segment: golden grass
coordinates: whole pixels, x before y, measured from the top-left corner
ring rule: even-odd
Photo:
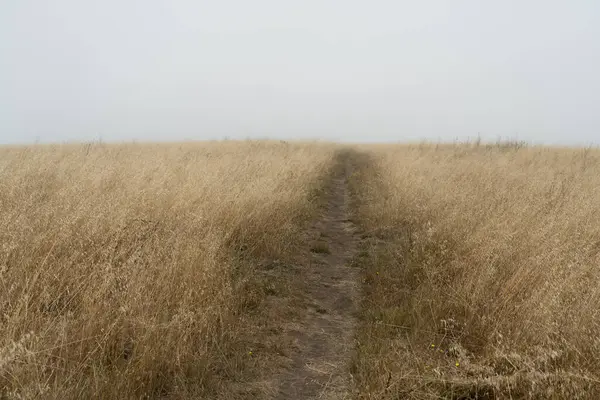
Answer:
[[[362,398],[416,399],[567,398],[600,398],[600,356],[598,352],[600,319],[600,150],[528,147],[512,143],[487,146],[476,144],[455,145],[407,145],[362,147],[367,154],[358,158],[359,169],[352,179],[356,217],[366,231],[363,249],[356,261],[365,268],[365,294],[363,318],[358,335],[359,346],[353,368]]]
[[[249,354],[234,347],[240,333],[236,321],[250,297],[255,296],[247,286],[254,261],[263,258],[285,258],[303,224],[313,216],[316,206],[314,201],[331,166],[335,146],[324,144],[290,144],[282,142],[249,141],[212,143],[107,145],[103,144],[7,147],[0,150],[0,398],[169,398],[227,397],[229,388],[224,382],[234,379]]]
[[[299,254],[295,246],[308,221],[315,217],[335,161],[336,145],[261,141],[204,143],[107,145],[103,144],[10,147],[0,148],[0,398],[255,398],[277,389],[253,387],[253,368],[263,380],[269,358],[243,346],[261,339],[243,337],[263,329],[244,326],[271,286],[255,268],[264,260],[291,260]],[[362,248],[354,261],[363,269],[364,302],[352,372],[361,398],[383,399],[600,398],[600,358],[597,354],[600,313],[600,150],[529,147],[518,144],[487,146],[477,144],[360,146],[353,155],[355,169],[350,181],[356,223],[364,229]],[[317,241],[312,251],[328,251]]]

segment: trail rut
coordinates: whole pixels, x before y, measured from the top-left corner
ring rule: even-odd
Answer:
[[[306,310],[284,326],[284,332],[293,343],[290,366],[278,377],[278,393],[274,399],[345,399],[350,397],[353,384],[348,368],[349,362],[354,346],[353,337],[356,320],[358,273],[350,264],[358,246],[358,236],[354,225],[349,218],[349,193],[347,181],[352,169],[348,154],[340,156],[329,190],[325,197],[326,201],[318,219],[313,223],[307,236],[311,237],[303,265],[290,271],[288,278],[293,286],[297,287]]]

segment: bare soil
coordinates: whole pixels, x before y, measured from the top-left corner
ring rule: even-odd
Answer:
[[[354,330],[356,322],[358,270],[349,264],[358,246],[359,238],[353,223],[349,219],[349,195],[347,179],[352,170],[348,158],[340,155],[340,162],[333,177],[321,214],[307,233],[307,245],[304,263],[287,271],[290,285],[298,297],[294,305],[303,309],[292,313],[296,317],[282,326],[284,340],[291,341],[293,350],[289,354],[290,362],[287,369],[277,376],[279,389],[275,399],[342,399],[349,398],[353,386],[348,368],[349,361],[354,344]]]

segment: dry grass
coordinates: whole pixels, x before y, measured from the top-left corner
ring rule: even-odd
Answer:
[[[359,347],[353,368],[362,398],[416,399],[569,398],[600,398],[599,326],[600,322],[600,150],[529,147],[514,143],[485,146],[477,143],[458,145],[412,145],[363,148],[369,155],[358,157],[359,169],[351,182],[356,201],[356,217],[367,233],[357,262],[364,267],[365,308],[358,335]]]
[[[247,327],[265,295],[280,290],[256,270],[263,260],[291,261],[300,254],[295,247],[300,233],[316,214],[333,167],[336,145],[250,141],[189,144],[65,145],[2,148],[0,156],[0,398],[254,398],[276,390],[266,386],[268,354],[262,356],[244,346],[262,340],[243,336],[275,327]],[[600,357],[597,352],[600,314],[600,150],[527,147],[520,143],[485,146],[478,143],[459,145],[364,146],[353,156],[356,166],[350,183],[354,199],[354,219],[364,230],[363,243],[354,263],[363,268],[364,303],[353,372],[361,398],[388,399],[600,398]],[[317,240],[312,245],[312,251],[330,251]]]
[[[231,395],[227,382],[235,380],[250,356],[236,347],[240,335],[238,315],[248,306],[261,300],[250,286],[253,262],[261,258],[285,259],[302,224],[313,217],[316,196],[332,164],[334,145],[251,141],[195,144],[65,145],[2,148],[0,157],[0,398],[195,398],[206,396],[226,398]]]

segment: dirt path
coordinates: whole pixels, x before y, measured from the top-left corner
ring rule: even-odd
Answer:
[[[285,324],[282,331],[293,344],[293,351],[290,355],[291,361],[289,368],[281,374],[278,380],[279,389],[275,399],[348,399],[353,386],[348,368],[353,347],[358,276],[358,270],[349,265],[358,245],[358,237],[353,224],[349,219],[349,194],[347,180],[352,168],[347,156],[340,156],[340,162],[326,198],[326,204],[319,218],[308,232],[310,247],[306,249],[305,262],[300,267],[289,271],[290,284],[296,287],[304,308],[293,321]]]

